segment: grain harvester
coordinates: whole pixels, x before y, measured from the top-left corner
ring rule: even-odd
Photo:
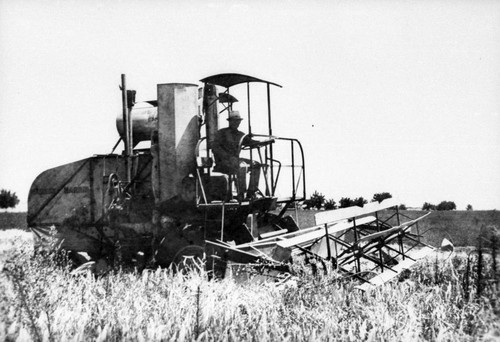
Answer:
[[[230,73],[207,77],[201,80],[202,85],[175,83],[157,85],[157,100],[135,103],[135,91],[127,90],[123,74],[121,84],[123,109],[117,119],[117,127],[120,137],[114,149],[123,141],[123,153],[98,155],[47,170],[37,177],[31,187],[28,200],[28,224],[40,245],[47,239],[50,227],[55,227],[61,248],[67,249],[78,263],[93,260],[104,266],[119,255],[122,261],[143,263],[147,259],[163,267],[206,256],[208,269],[222,273],[231,265],[266,265],[266,270],[282,270],[298,254],[319,261],[330,260],[337,269],[352,273],[364,280],[374,279],[368,272],[388,272],[396,274],[410,263],[429,252],[431,248],[420,243],[418,232],[412,232],[419,219],[401,223],[399,211],[394,213],[398,223],[393,225],[378,218],[377,213],[398,204],[385,202],[339,210],[317,213],[315,226],[301,229],[288,212],[305,199],[305,160],[302,146],[297,139],[281,137],[273,133],[271,110],[271,87],[282,88],[278,84],[250,76]],[[247,173],[227,174],[215,171],[212,148],[216,134],[233,106],[241,105],[232,90],[239,87],[246,95],[246,116],[247,130],[252,142],[245,145],[242,138],[239,147],[241,160],[248,160],[260,170],[257,193],[247,199],[242,193],[241,184],[246,184]],[[250,96],[251,86],[264,88],[266,103],[254,105]],[[266,122],[267,133],[256,135],[251,124]],[[258,117],[263,110],[268,115]]]

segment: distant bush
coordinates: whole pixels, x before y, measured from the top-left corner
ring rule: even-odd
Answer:
[[[443,211],[454,210],[456,209],[456,205],[454,202],[450,201],[441,201],[437,206],[429,203],[427,202],[424,203],[422,207],[422,210],[434,210]]]
[[[470,204],[468,204],[466,208],[467,211],[472,211],[473,209],[472,205]]]
[[[392,198],[392,195],[390,193],[386,192],[381,192],[383,193],[378,193],[374,194],[372,199],[371,202],[379,202],[379,203],[386,199],[391,198]]]
[[[368,202],[368,201],[362,197],[358,197],[353,200],[353,204],[358,206],[363,207],[365,203],[366,205]]]
[[[450,201],[443,201],[437,205],[436,209],[440,211],[453,210],[457,209],[456,208],[456,204],[454,202]]]
[[[436,205],[430,204],[432,203],[425,202],[422,207],[422,210],[428,211],[431,210],[436,210]]]
[[[340,208],[345,208],[353,206],[358,206],[362,207],[369,202],[362,197],[360,197],[352,199],[347,197],[344,197],[339,200]]]
[[[337,208],[336,202],[332,199],[328,199],[330,200],[325,201],[324,206],[325,210],[332,210]]]
[[[314,191],[314,192],[309,199],[305,200],[303,204],[305,205],[304,209],[308,209],[315,208],[319,210],[323,205],[325,201],[325,196],[317,191]]]
[[[14,208],[19,202],[19,200],[16,194],[4,189],[3,188],[0,192],[0,207],[1,209]]]
[[[339,202],[340,208],[345,208],[349,207],[353,205],[351,199],[347,197],[342,197]]]

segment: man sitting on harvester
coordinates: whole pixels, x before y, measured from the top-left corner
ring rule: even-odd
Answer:
[[[255,161],[239,157],[241,146],[248,146],[260,144],[259,142],[252,139],[237,129],[243,119],[238,111],[230,111],[228,119],[229,127],[221,129],[216,134],[213,146],[213,152],[215,159],[215,164],[214,171],[224,173],[233,177],[236,176],[238,187],[238,197],[240,200],[253,198],[258,189],[258,185],[259,181],[261,164]],[[250,172],[250,180],[248,190],[246,188],[246,173]]]

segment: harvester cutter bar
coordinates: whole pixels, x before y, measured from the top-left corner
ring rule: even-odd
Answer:
[[[360,290],[365,291],[369,289],[383,284],[389,281],[397,276],[406,269],[408,269],[418,260],[423,258],[433,252],[434,248],[426,246],[412,254],[412,259],[408,258],[404,260],[402,260],[396,265],[394,267],[395,270],[389,270],[379,273],[374,277],[370,279],[367,282],[355,287]]]
[[[241,250],[235,246],[231,246],[227,244],[222,244],[214,241],[206,240],[206,243],[217,250],[221,251],[226,259],[240,263],[252,263],[262,261],[270,262],[275,263],[279,263],[268,256],[260,252],[260,251],[256,254]]]

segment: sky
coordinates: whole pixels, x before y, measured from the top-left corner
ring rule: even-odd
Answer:
[[[424,202],[454,201],[462,211],[469,203],[477,210],[500,209],[500,38],[500,1],[197,1],[96,1],[58,1],[0,0],[0,188],[15,191],[21,201],[16,210],[26,211],[29,188],[35,177],[46,169],[99,154],[109,153],[118,139],[114,121],[121,112],[120,75],[127,74],[127,88],[137,90],[137,100],[156,100],[156,84],[173,82],[198,83],[201,78],[225,72],[247,74],[281,84],[283,88],[272,88],[273,131],[276,135],[300,139],[305,151],[308,196],[316,190],[337,201],[342,197],[363,197],[370,200],[375,192],[389,192],[407,206],[420,208]]]

